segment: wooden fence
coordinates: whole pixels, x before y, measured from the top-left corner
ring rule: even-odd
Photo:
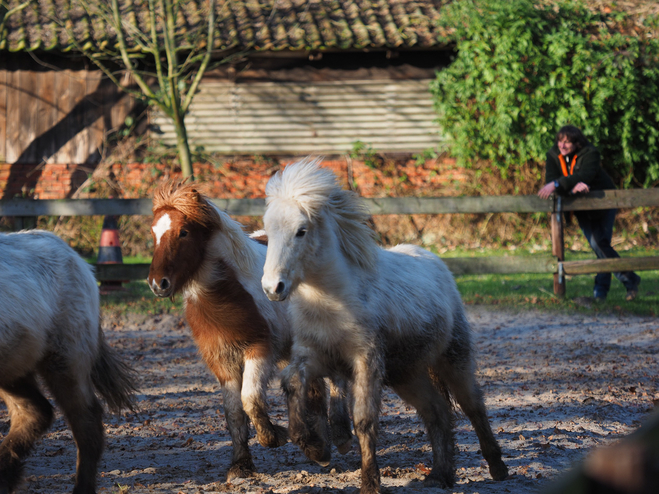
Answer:
[[[523,256],[443,259],[454,275],[471,274],[488,274],[545,273],[554,275],[555,294],[565,295],[565,276],[603,272],[659,270],[659,256],[653,257],[574,261],[564,261],[563,226],[562,212],[616,208],[654,207],[659,206],[659,189],[597,191],[580,197],[558,198],[543,200],[536,196],[433,197],[364,198],[373,215],[396,214],[454,214],[477,213],[521,213],[544,212],[551,214],[552,256]],[[0,201],[0,215],[27,218],[42,216],[133,215],[151,215],[151,199],[101,199],[45,200],[12,199]],[[129,280],[146,278],[149,264],[132,264],[114,265],[97,265],[96,275],[99,280]],[[265,212],[265,199],[212,199],[215,204],[232,215],[247,216],[260,216]]]

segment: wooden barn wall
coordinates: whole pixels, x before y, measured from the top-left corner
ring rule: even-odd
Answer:
[[[355,141],[361,141],[377,152],[416,152],[437,146],[441,138],[429,90],[430,79],[416,80],[358,80],[336,81],[238,83],[211,79],[203,82],[186,119],[189,138],[194,146],[202,146],[208,152],[231,154],[260,154],[345,153],[353,149]],[[176,141],[173,125],[160,113],[153,111],[151,121],[162,133],[159,137],[167,144],[175,145]]]
[[[99,150],[108,131],[121,125],[132,108],[134,102],[131,97],[121,94],[112,82],[102,76],[100,71],[86,68],[80,63],[62,63],[63,67],[54,66],[47,57],[41,56],[42,65],[28,58],[2,53],[0,57],[0,160],[9,163],[54,163],[83,164],[97,161]]]

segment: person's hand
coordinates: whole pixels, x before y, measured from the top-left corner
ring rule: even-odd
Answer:
[[[547,184],[542,188],[540,190],[537,195],[541,198],[544,199],[548,199],[554,192],[556,188],[553,182],[550,182]]]
[[[571,191],[572,194],[581,193],[581,192],[586,193],[590,192],[589,191],[589,186],[582,182],[580,182],[575,185]]]

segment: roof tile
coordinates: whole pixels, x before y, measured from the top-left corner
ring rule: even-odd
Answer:
[[[440,31],[437,25],[440,8],[447,0],[228,0],[217,2],[215,49],[282,50],[352,49],[414,47],[431,47],[437,45]],[[0,34],[0,49],[9,51],[38,50],[76,51],[76,46],[86,45],[100,50],[115,47],[116,41],[115,34],[106,18],[96,9],[99,4],[107,5],[107,0],[30,0],[27,6],[7,19],[3,30]],[[187,0],[181,9],[177,21],[178,31],[184,41],[195,43],[194,30],[206,22],[203,12],[209,0]],[[148,0],[120,0],[123,21],[145,33],[149,32]],[[20,6],[25,0],[7,0],[9,9]]]

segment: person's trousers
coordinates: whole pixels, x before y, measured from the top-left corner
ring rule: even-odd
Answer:
[[[595,253],[598,259],[615,258],[620,257],[611,245],[613,226],[617,210],[615,209],[607,210],[585,211],[580,211],[574,212],[580,227],[589,244]],[[611,273],[598,273],[595,278],[595,282],[594,293],[595,297],[606,297],[610,288],[611,282]],[[627,290],[635,288],[640,281],[640,277],[632,271],[613,273],[616,277],[624,285]]]

